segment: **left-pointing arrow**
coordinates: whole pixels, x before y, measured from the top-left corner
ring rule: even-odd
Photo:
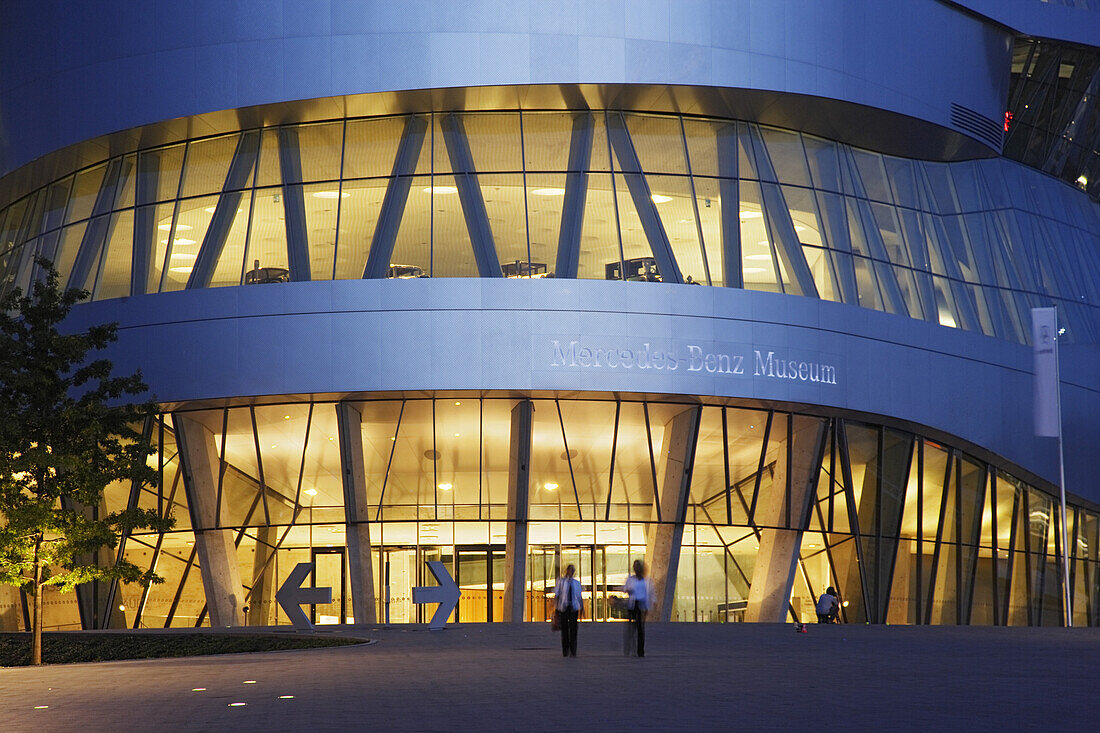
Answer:
[[[332,587],[300,587],[314,567],[313,563],[298,563],[278,590],[275,595],[276,600],[287,615],[296,629],[303,630],[313,630],[313,625],[300,606],[304,604],[326,604],[332,602]]]

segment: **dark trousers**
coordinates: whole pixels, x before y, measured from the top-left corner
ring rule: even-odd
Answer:
[[[576,656],[577,650],[578,611],[570,609],[568,610],[563,610],[559,612],[560,617],[561,637],[563,656]]]
[[[646,610],[634,608],[629,611],[629,622],[631,626],[631,630],[635,638],[635,651],[637,656],[644,657],[645,627]]]

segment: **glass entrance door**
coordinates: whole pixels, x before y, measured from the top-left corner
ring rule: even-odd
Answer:
[[[346,557],[343,546],[336,548],[312,548],[313,571],[311,575],[311,586],[316,587],[330,587],[332,591],[332,603],[310,605],[310,619],[315,625],[352,623],[347,614],[345,587],[347,582]]]
[[[416,584],[417,551],[415,547],[400,547],[398,548],[382,548],[381,555],[382,591],[380,595],[381,607],[380,617],[385,624],[398,623],[414,623],[417,619],[416,610],[412,603],[412,589]]]
[[[614,594],[618,587],[608,585],[607,552],[605,547],[593,545],[533,545],[529,551],[529,576],[528,616],[531,621],[545,621],[549,619],[556,602],[553,596],[557,580],[563,574],[566,567],[571,564],[575,566],[575,578],[581,582],[583,594],[582,620],[607,620],[611,618],[609,594]]]

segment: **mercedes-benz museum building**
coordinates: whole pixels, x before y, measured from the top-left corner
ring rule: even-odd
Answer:
[[[0,7],[0,289],[27,288],[39,275],[35,257],[52,259],[66,285],[90,291],[68,327],[117,321],[120,338],[106,353],[120,373],[140,369],[162,412],[144,427],[161,480],[156,487],[111,486],[98,512],[135,504],[175,517],[173,531],[125,536],[116,553],[165,578],[149,588],[90,584],[46,599],[46,628],[234,626],[289,624],[273,595],[298,562],[314,562],[310,585],[333,587],[333,603],[305,607],[317,623],[400,624],[426,621],[432,609],[412,604],[412,587],[435,584],[425,562],[440,559],[463,591],[452,622],[545,622],[558,573],[572,563],[584,587],[584,619],[608,622],[624,615],[615,601],[634,558],[648,563],[656,594],[651,619],[696,622],[808,620],[827,585],[838,589],[845,623],[1064,625],[1063,556],[1067,556],[1072,624],[1100,626],[1100,10],[1098,0],[555,0],[232,2],[11,0]],[[1063,534],[1057,440],[1034,436],[1032,307],[1057,308],[1067,514]],[[0,588],[0,627],[25,629],[27,599]]]

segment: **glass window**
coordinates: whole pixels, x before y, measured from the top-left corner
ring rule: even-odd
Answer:
[[[116,212],[112,217],[107,237],[106,251],[101,261],[93,298],[97,300],[128,296],[130,292],[130,278],[134,231],[134,213],[132,209]]]
[[[66,218],[67,223],[79,221],[88,218],[92,213],[107,167],[105,163],[80,172],[76,176],[69,202],[68,212]]]
[[[348,120],[344,156],[344,178],[349,179],[387,176],[391,175],[398,150],[406,124],[407,118],[402,116],[355,120]],[[420,154],[424,165],[424,173],[430,172],[430,160],[422,153],[430,146],[424,143]]]
[[[218,137],[201,140],[190,143],[186,153],[186,169],[184,173],[182,196],[187,197],[221,191],[225,185],[229,169],[240,138],[239,134]]]

